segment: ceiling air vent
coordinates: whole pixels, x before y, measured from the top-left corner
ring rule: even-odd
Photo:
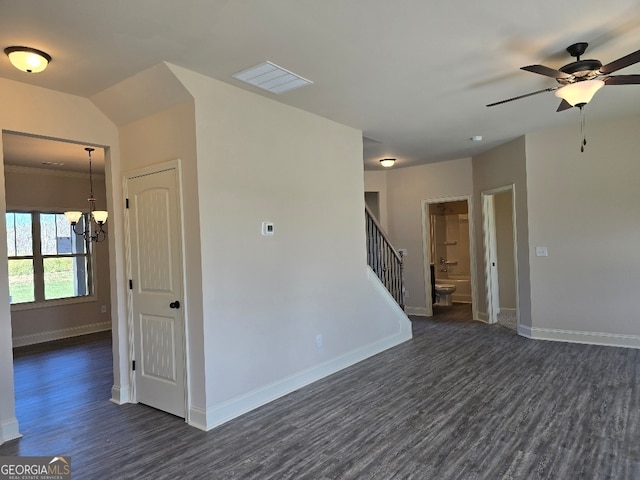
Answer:
[[[313,82],[291,72],[268,61],[242,71],[233,75],[232,77],[276,94],[280,94],[307,85],[312,84]]]

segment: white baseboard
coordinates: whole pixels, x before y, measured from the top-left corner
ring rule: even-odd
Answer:
[[[418,316],[424,316],[426,317],[430,315],[428,315],[426,307],[415,307],[405,306],[405,312],[407,315]]]
[[[511,308],[501,307],[500,310],[502,314],[502,312],[506,313],[510,313],[514,314],[517,312],[516,308]]]
[[[518,325],[517,330],[518,334],[527,338],[533,338],[532,335],[532,331],[531,327],[523,325]]]
[[[110,401],[118,405],[122,405],[130,402],[129,391],[129,386],[122,387],[117,385],[113,385],[111,391],[111,397]]]
[[[189,425],[204,431],[207,431],[207,411],[198,407],[189,407],[189,416],[188,423]]]
[[[11,440],[23,437],[19,432],[19,427],[17,419],[15,417],[0,423],[0,445],[10,440]]]
[[[312,368],[293,375],[276,382],[207,409],[205,412],[198,408],[191,408],[189,424],[206,431],[210,430],[230,420],[323,378],[399,344],[411,339],[411,333],[403,330],[401,332]]]
[[[93,333],[110,330],[111,328],[111,322],[102,322],[100,323],[90,324],[77,327],[40,332],[22,336],[13,337],[13,347],[18,347],[41,343]]]
[[[640,336],[634,335],[614,334],[598,332],[592,332],[552,329],[534,327],[530,329],[530,336],[523,333],[523,335],[533,339],[598,345],[640,349]]]

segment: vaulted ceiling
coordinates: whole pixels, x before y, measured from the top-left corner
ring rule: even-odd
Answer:
[[[173,0],[104,1],[58,0],[0,1],[0,46],[24,45],[44,50],[54,58],[46,72],[28,75],[13,68],[5,55],[0,61],[0,76],[88,98],[136,73],[163,61],[172,63],[364,131],[365,168],[376,169],[381,157],[396,157],[400,167],[475,155],[523,134],[572,122],[579,128],[578,109],[555,113],[559,100],[550,92],[487,109],[485,104],[556,85],[554,79],[519,70],[521,66],[540,63],[556,68],[573,61],[563,49],[580,40],[591,44],[584,58],[598,58],[603,64],[640,49],[640,6],[636,0],[539,0],[526,2],[515,0],[449,0],[445,2],[418,0]],[[313,81],[312,85],[277,96],[233,79],[232,74],[268,60]],[[640,85],[604,87],[587,107],[590,121],[640,113]],[[618,73],[640,74],[640,64]],[[471,142],[470,137],[481,135],[483,142]]]

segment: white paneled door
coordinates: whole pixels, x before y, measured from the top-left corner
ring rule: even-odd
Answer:
[[[176,167],[127,178],[127,184],[131,278],[131,304],[135,366],[134,374],[135,396],[137,401],[181,417],[185,418],[185,372],[182,263],[181,232],[178,173]]]

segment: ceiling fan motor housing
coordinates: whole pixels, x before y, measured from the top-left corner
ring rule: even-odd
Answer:
[[[601,62],[597,60],[578,60],[580,61],[573,62],[562,67],[558,70],[565,73],[573,76],[570,78],[556,78],[557,82],[563,85],[588,80],[592,80],[598,77],[600,74],[599,70],[602,66]]]
[[[576,58],[576,61],[568,64],[558,69],[562,72],[574,76],[574,78],[569,80],[565,79],[557,79],[558,82],[562,84],[574,83],[575,81],[590,80],[598,76],[599,74],[599,70],[602,66],[601,62],[597,60],[581,60],[580,57],[586,50],[588,46],[588,42],[580,42],[569,46],[566,50],[570,55]]]

